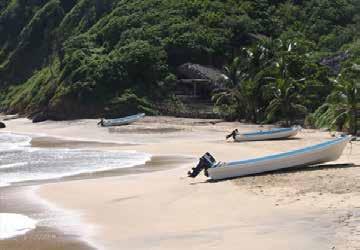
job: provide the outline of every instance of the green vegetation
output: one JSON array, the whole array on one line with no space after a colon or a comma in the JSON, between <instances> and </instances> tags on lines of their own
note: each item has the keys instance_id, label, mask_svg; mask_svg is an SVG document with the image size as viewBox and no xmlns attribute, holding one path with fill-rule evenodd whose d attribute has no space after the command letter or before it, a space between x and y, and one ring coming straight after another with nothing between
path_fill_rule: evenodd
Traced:
<instances>
[{"instance_id":1,"label":"green vegetation","mask_svg":"<svg viewBox=\"0 0 360 250\"><path fill-rule=\"evenodd\" d=\"M218 113L228 119L242 119L258 123L283 121L288 124L303 121L306 116L316 126L343 129L356 133L359 127L359 88L360 72L353 69L359 65L360 47L360 2L356 0L315 0L301 1L279 0L275 1L263 0L133 0L39 0L35 1L11 0L0 0L0 109L9 112L18 112L29 115L45 112L55 119L65 119L100 116L114 116L141 111L154 114L159 112L158 103L172 103L176 83L176 66L188 62L210 65L222 69L227 76L220 88L215 90L211 97ZM338 55L347 55L337 62L334 58ZM324 58L330 58L327 66L323 65Z\"/></svg>"},{"instance_id":2,"label":"green vegetation","mask_svg":"<svg viewBox=\"0 0 360 250\"><path fill-rule=\"evenodd\" d=\"M357 112L360 112L360 66L354 64L352 67L344 69L341 75L339 75L332 93L328 96L326 102L318 108L314 114L316 121L316 126L321 127L340 128L341 131L344 127L348 128L349 132L355 134L358 130Z\"/></svg>"}]
</instances>

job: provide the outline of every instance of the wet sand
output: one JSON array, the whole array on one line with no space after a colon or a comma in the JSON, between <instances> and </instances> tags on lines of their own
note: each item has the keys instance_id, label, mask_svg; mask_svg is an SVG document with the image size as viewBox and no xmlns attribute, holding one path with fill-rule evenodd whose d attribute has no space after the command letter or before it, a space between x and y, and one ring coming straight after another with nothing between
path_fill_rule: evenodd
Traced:
<instances>
[{"instance_id":1,"label":"wet sand","mask_svg":"<svg viewBox=\"0 0 360 250\"><path fill-rule=\"evenodd\" d=\"M214 183L210 183L202 176L194 180L186 178L186 171L196 163L179 163L177 168L137 175L127 175L97 179L80 180L42 185L38 193L42 197L69 211L80 212L83 223L100 227L93 236L83 232L85 238L89 238L105 249L240 249L320 249L359 249L360 239L359 205L360 155L360 146L358 141L347 146L340 160L321 166L289 170ZM44 133L48 136L56 136L74 140L85 140L119 144L119 149L134 150L150 153L154 155L182 155L199 157L207 151L211 152L217 160L225 161L242 159L291 150L331 139L330 133L313 130L303 130L296 139L277 141L236 143L224 141L224 135L237 128L243 131L257 130L259 126L244 124L192 119L179 119L168 117L149 117L134 125L118 128L114 131L104 128L97 128L95 120L86 120L66 122L49 122L34 124L24 119L8 121L8 131L27 133ZM135 145L120 145L130 142ZM152 134L149 130L158 131Z\"/></svg>"},{"instance_id":2,"label":"wet sand","mask_svg":"<svg viewBox=\"0 0 360 250\"><path fill-rule=\"evenodd\" d=\"M119 144L115 143L110 143L93 141L71 140L53 137L50 137L42 136L40 137L36 137L32 138L31 145L32 147L51 148L68 148L73 149L80 148L105 149L109 149L113 148L115 149L119 147ZM134 144L127 144L123 143L125 144L121 144L121 146L131 146Z\"/></svg>"},{"instance_id":3,"label":"wet sand","mask_svg":"<svg viewBox=\"0 0 360 250\"><path fill-rule=\"evenodd\" d=\"M49 227L38 227L25 235L24 235L13 238L0 241L0 250L17 250L21 249L32 250L87 250L94 250L95 248L78 239L77 237L73 236L66 235Z\"/></svg>"}]
</instances>

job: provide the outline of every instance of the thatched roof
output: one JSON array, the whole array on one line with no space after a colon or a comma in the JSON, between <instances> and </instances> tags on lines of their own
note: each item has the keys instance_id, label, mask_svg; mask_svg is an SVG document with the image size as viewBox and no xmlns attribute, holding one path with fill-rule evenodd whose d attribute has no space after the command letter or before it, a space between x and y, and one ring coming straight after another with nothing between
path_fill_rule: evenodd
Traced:
<instances>
[{"instance_id":1,"label":"thatched roof","mask_svg":"<svg viewBox=\"0 0 360 250\"><path fill-rule=\"evenodd\" d=\"M178 77L184 79L203 79L207 80L216 85L224 81L224 77L223 73L219 70L215 68L198 64L188 63L187 63L180 65L177 69Z\"/></svg>"}]
</instances>

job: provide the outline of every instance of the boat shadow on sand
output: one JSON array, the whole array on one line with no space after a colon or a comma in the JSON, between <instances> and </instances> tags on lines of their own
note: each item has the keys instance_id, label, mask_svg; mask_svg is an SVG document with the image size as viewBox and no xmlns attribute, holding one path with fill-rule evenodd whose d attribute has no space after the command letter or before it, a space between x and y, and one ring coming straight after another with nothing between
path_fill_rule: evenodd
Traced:
<instances>
[{"instance_id":1,"label":"boat shadow on sand","mask_svg":"<svg viewBox=\"0 0 360 250\"><path fill-rule=\"evenodd\" d=\"M203 184L208 183L215 183L224 182L226 181L238 179L238 180L246 178L265 176L269 176L272 175L272 176L288 174L294 173L309 172L328 170L342 169L355 168L360 168L360 165L358 165L351 163L345 163L343 164L324 164L309 166L303 166L287 168L282 169L278 170L261 173L244 176L239 177L227 178L228 179L215 180L209 179L205 181L191 183L191 185Z\"/></svg>"}]
</instances>

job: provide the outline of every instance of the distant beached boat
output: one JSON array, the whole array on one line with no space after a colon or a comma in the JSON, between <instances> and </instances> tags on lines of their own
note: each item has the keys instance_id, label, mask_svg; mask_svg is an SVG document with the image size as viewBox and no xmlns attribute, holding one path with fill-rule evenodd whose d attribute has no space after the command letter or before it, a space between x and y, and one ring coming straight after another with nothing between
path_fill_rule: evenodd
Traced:
<instances>
[{"instance_id":1,"label":"distant beached boat","mask_svg":"<svg viewBox=\"0 0 360 250\"><path fill-rule=\"evenodd\" d=\"M188 172L189 177L195 178L202 170L205 170L205 175L215 180L244 176L287 168L318 164L337 160L341 155L346 145L353 138L350 136L343 136L329 141L299 149L277 154L251 159L222 163L224 162L217 162L208 152L201 158L197 166Z\"/></svg>"},{"instance_id":2,"label":"distant beached boat","mask_svg":"<svg viewBox=\"0 0 360 250\"><path fill-rule=\"evenodd\" d=\"M238 142L247 141L253 141L268 140L286 138L294 137L300 131L301 127L297 126L298 127L284 128L276 128L268 130L245 133L239 133L238 130L235 130L225 138L228 138L233 137L234 141Z\"/></svg>"},{"instance_id":3,"label":"distant beached boat","mask_svg":"<svg viewBox=\"0 0 360 250\"><path fill-rule=\"evenodd\" d=\"M127 125L135 122L145 117L145 115L144 113L140 113L138 114L129 116L121 118L113 119L101 119L101 120L98 124L105 127L112 126L116 126Z\"/></svg>"}]
</instances>

